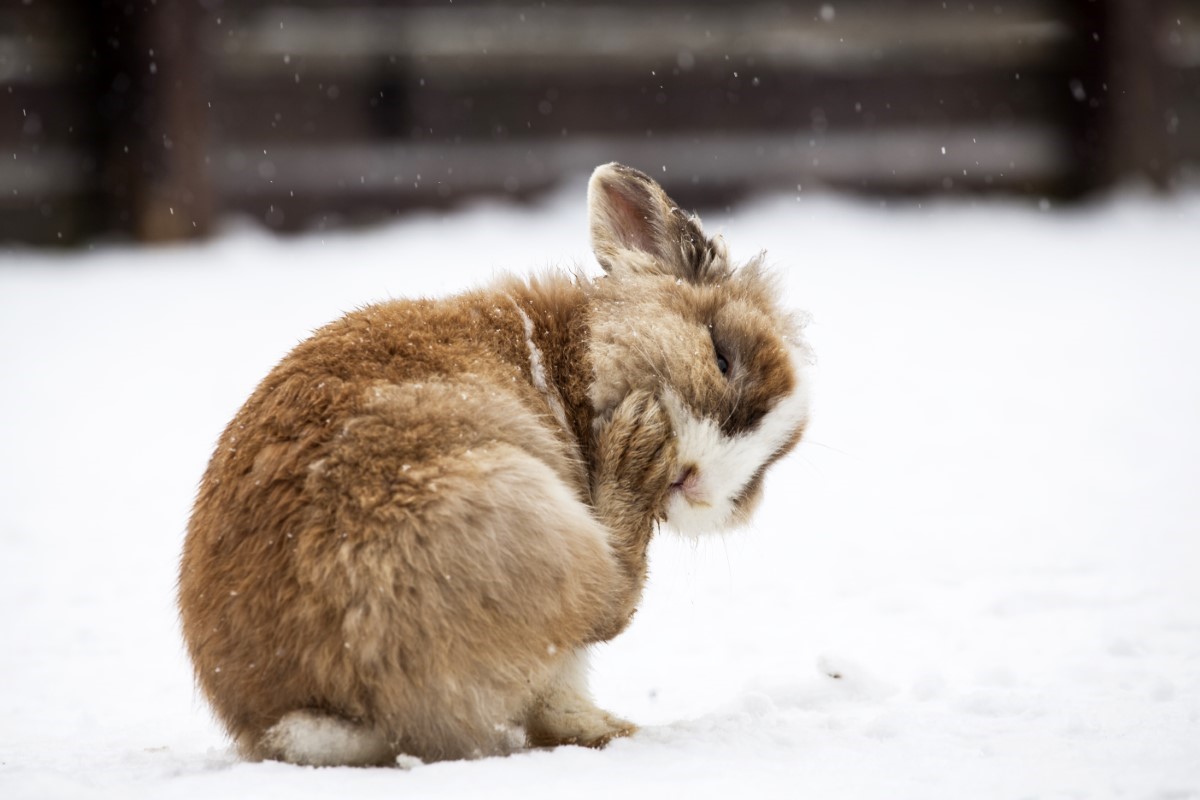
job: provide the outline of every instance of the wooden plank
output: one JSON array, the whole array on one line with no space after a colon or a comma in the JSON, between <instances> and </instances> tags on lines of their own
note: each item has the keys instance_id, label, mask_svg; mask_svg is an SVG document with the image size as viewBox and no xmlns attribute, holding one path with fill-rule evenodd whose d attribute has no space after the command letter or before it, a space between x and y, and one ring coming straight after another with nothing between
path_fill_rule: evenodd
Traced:
<instances>
[{"instance_id":1,"label":"wooden plank","mask_svg":"<svg viewBox=\"0 0 1200 800\"><path fill-rule=\"evenodd\" d=\"M1194 3L1176 2L1163 8L1155 40L1164 60L1175 69L1183 71L1200 68L1200 8Z\"/></svg>"},{"instance_id":2,"label":"wooden plank","mask_svg":"<svg viewBox=\"0 0 1200 800\"><path fill-rule=\"evenodd\" d=\"M74 69L79 46L87 36L78 17L66 3L28 2L21 0L3 0L0 4L0 84L26 84L31 83L54 84L70 81L78 73Z\"/></svg>"},{"instance_id":3,"label":"wooden plank","mask_svg":"<svg viewBox=\"0 0 1200 800\"><path fill-rule=\"evenodd\" d=\"M991 187L1025 191L1045 191L1064 179L1066 144L1052 127L1026 126L999 133L985 127L882 129L867 133L831 133L818 137L778 134L579 137L480 143L361 144L278 147L265 152L258 146L230 147L217 157L214 179L224 202L274 227L293 227L308 222L295 216L313 208L370 208L379 216L390 210L455 201L476 194L520 196L549 187L566 175L585 175L595 164L617 159L649 171L684 203L691 197L726 198L748 190L809 191L823 184L866 190L897 191L932 186L954 189Z\"/></svg>"},{"instance_id":4,"label":"wooden plank","mask_svg":"<svg viewBox=\"0 0 1200 800\"><path fill-rule=\"evenodd\" d=\"M629 70L614 71L601 77L535 78L524 75L478 74L472 84L456 77L447 88L439 75L416 76L397 67L333 82L312 78L304 82L265 78L220 82L213 111L216 134L231 140L329 142L385 137L420 140L504 136L615 133L688 130L735 131L788 129L865 128L880 125L976 120L1004 122L1046 118L1058 114L1068 83L1063 71L1030 71L1019 76L989 70L927 77L917 82L906 74L823 77L772 68L736 76L699 67L681 76L658 78Z\"/></svg>"},{"instance_id":5,"label":"wooden plank","mask_svg":"<svg viewBox=\"0 0 1200 800\"><path fill-rule=\"evenodd\" d=\"M1072 33L1046 6L1018 7L1005 14L960 14L932 2L908 11L888 11L884 5L853 5L829 18L805 4L713 4L694 8L669 4L623 9L606 5L557 6L541 9L487 5L464 8L413 6L315 8L271 7L238 18L234 34L213 41L213 55L222 69L241 75L277 72L292 59L305 59L326 74L362 72L380 58L402 57L437 70L446 61L468 76L481 71L537 71L541 74L591 72L616 63L649 69L667 62L685 69L698 60L723 60L752 67L794 67L821 74L903 68L934 73L963 66L1023 67L1053 59L1058 45Z\"/></svg>"},{"instance_id":6,"label":"wooden plank","mask_svg":"<svg viewBox=\"0 0 1200 800\"><path fill-rule=\"evenodd\" d=\"M87 149L90 145L93 122L92 96L87 85L69 83L18 82L0 85L0 108L4 109L0 117L0 153L10 146L28 145L36 143L42 146L71 146Z\"/></svg>"}]
</instances>

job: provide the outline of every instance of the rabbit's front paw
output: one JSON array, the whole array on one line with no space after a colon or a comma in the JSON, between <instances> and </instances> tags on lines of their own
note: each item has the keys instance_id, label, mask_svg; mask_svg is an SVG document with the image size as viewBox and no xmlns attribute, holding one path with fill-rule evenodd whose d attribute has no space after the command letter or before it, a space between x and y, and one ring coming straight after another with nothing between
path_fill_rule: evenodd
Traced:
<instances>
[{"instance_id":1,"label":"rabbit's front paw","mask_svg":"<svg viewBox=\"0 0 1200 800\"><path fill-rule=\"evenodd\" d=\"M577 709L560 709L546 708L534 719L527 723L526 734L529 745L533 747L552 747L562 745L577 745L595 748L602 748L614 739L629 736L638 731L635 725L594 707Z\"/></svg>"},{"instance_id":2,"label":"rabbit's front paw","mask_svg":"<svg viewBox=\"0 0 1200 800\"><path fill-rule=\"evenodd\" d=\"M606 516L614 515L638 528L651 523L663 515L673 475L676 444L668 416L655 396L649 392L637 391L627 396L603 425L597 439L598 465L596 487Z\"/></svg>"}]
</instances>

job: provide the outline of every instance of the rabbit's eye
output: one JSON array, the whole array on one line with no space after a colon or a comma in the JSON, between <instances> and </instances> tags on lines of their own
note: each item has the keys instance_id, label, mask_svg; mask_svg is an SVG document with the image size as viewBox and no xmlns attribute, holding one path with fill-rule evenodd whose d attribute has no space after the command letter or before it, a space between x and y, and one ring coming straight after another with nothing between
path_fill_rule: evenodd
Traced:
<instances>
[{"instance_id":1,"label":"rabbit's eye","mask_svg":"<svg viewBox=\"0 0 1200 800\"><path fill-rule=\"evenodd\" d=\"M722 375L726 375L729 369L729 365L728 361L721 352L714 334L712 325L710 323L708 330L717 366Z\"/></svg>"}]
</instances>

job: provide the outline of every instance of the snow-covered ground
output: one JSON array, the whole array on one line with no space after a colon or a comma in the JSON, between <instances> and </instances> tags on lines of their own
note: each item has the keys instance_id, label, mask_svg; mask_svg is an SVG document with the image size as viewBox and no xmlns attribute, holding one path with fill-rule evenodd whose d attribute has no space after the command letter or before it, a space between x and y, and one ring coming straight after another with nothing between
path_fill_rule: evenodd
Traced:
<instances>
[{"instance_id":1,"label":"snow-covered ground","mask_svg":"<svg viewBox=\"0 0 1200 800\"><path fill-rule=\"evenodd\" d=\"M820 198L768 198L707 220L742 257L767 247L795 305L812 311L811 339L818 354L814 422L800 451L774 471L756 526L730 537L690 543L662 537L654 547L650 590L632 630L596 652L594 686L601 704L645 727L602 752L573 748L403 770L311 769L239 762L195 694L178 635L173 599L176 563L192 493L220 429L266 370L305 333L353 306L390 296L450 293L504 271L589 262L582 183L533 210L487 205L446 216L415 216L386 229L282 240L239 228L204 246L138 250L103 246L88 254L7 251L0 259L0 798L396 797L967 798L1200 798L1200 194L1167 201L1133 195L1089 209L1062 211L999 204L874 207Z\"/></svg>"}]
</instances>

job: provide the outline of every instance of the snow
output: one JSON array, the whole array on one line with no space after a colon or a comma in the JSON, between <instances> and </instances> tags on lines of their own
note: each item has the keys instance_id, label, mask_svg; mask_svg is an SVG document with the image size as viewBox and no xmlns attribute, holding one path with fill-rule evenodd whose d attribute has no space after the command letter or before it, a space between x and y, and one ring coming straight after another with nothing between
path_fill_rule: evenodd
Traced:
<instances>
[{"instance_id":1,"label":"snow","mask_svg":"<svg viewBox=\"0 0 1200 800\"><path fill-rule=\"evenodd\" d=\"M799 452L774 470L754 528L694 543L662 536L653 546L651 586L632 629L595 653L594 690L603 707L644 725L640 733L601 752L572 748L393 770L314 769L239 762L194 691L173 611L175 568L192 493L220 429L269 367L308 331L359 304L391 296L444 295L499 273L588 264L582 182L534 209L483 204L454 214L410 217L388 228L281 240L238 226L207 245L137 250L105 245L85 254L10 250L0 255L0 605L0 798L387 797L626 797L1005 798L1200 798L1200 417L1200 195L1161 199L1132 192L1089 208L1048 212L1004 202L876 207L814 196L767 198L706 220L743 259L764 246L785 276L791 302L813 313L814 422Z\"/></svg>"}]
</instances>

